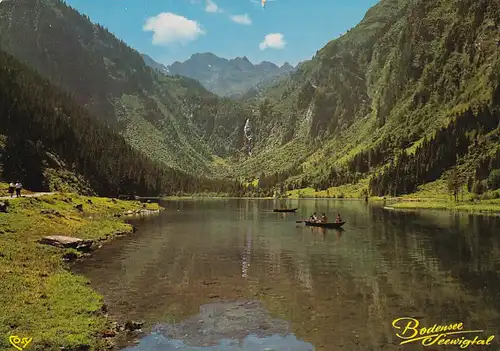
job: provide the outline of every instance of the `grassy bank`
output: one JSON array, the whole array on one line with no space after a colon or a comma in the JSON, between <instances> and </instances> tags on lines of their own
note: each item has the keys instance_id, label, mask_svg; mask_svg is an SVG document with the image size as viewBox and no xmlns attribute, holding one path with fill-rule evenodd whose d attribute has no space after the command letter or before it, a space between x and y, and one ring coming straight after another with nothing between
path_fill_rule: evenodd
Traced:
<instances>
[{"instance_id":1,"label":"grassy bank","mask_svg":"<svg viewBox=\"0 0 500 351\"><path fill-rule=\"evenodd\" d=\"M387 206L396 209L426 209L477 212L500 212L500 190L492 191L479 195L468 192L466 188L461 189L456 202L449 194L446 181L442 179L420 186L417 192L397 197L370 197L370 201L386 201ZM367 183L361 182L357 184L349 184L336 187L332 187L326 190L318 191L312 188L299 189L287 192L288 198L296 199L299 198L326 198L349 199L364 199L363 192L367 187Z\"/></svg>"},{"instance_id":2,"label":"grassy bank","mask_svg":"<svg viewBox=\"0 0 500 351\"><path fill-rule=\"evenodd\" d=\"M92 290L85 279L69 272L62 257L69 252L78 253L73 249L62 249L36 243L45 235L63 235L98 241L104 241L117 235L131 232L133 228L114 214L143 209L156 210L160 207L156 204L143 205L139 202L133 202L94 197L85 197L72 194L58 194L41 197L29 197L9 200L8 213L0 213L0 305L2 309L0 316L0 350L7 350L11 348L8 340L10 335L33 338L33 350L59 350L61 346L68 350L75 350L87 344L91 350L104 350L107 342L98 336L111 325L102 311L103 303L102 297ZM83 204L83 213L74 207Z\"/></svg>"},{"instance_id":3,"label":"grassy bank","mask_svg":"<svg viewBox=\"0 0 500 351\"><path fill-rule=\"evenodd\" d=\"M465 188L458 194L457 201L448 193L446 182L443 179L420 186L417 192L396 198L387 198L387 206L396 209L418 209L441 210L476 212L500 212L500 194L498 190L489 192L479 195L468 192Z\"/></svg>"}]
</instances>

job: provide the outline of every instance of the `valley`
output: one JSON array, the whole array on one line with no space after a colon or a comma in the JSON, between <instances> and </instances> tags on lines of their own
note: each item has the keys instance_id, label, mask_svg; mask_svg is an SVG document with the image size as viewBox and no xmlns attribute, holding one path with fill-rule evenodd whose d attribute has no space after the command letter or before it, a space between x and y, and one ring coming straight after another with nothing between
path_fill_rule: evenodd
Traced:
<instances>
[{"instance_id":1,"label":"valley","mask_svg":"<svg viewBox=\"0 0 500 351\"><path fill-rule=\"evenodd\" d=\"M173 1L168 5L189 17L164 11L169 6L131 0L127 5L86 0L0 0L0 297L0 350L9 349L15 336L32 338L35 350L97 351L108 350L133 351L187 349L194 343L201 350L225 350L239 343L296 346L302 351L351 349L394 350L399 348L389 318L412 314L433 322L445 318L463 322L493 335L500 321L499 244L497 232L500 195L500 2L488 0L382 0L368 10L357 24L335 36L334 30L354 21L347 9L359 6L347 2L339 13L325 15L330 1L309 9L291 9L286 18L309 18L313 26L326 18L327 27L308 33L277 33L275 5L256 2ZM292 51L300 51L325 32L329 40L305 61ZM90 19L109 10L113 15L101 24ZM325 223L310 225L311 213L323 214ZM243 45L253 45L254 57L241 52ZM23 196L15 197L13 183L21 183ZM232 55L218 55L221 42ZM244 336L250 330L260 336Z\"/></svg>"},{"instance_id":2,"label":"valley","mask_svg":"<svg viewBox=\"0 0 500 351\"><path fill-rule=\"evenodd\" d=\"M418 186L458 173L457 182L471 192L474 183L479 182L484 191L493 191L487 180L489 173L500 167L500 155L498 147L498 79L495 68L499 65L497 22L498 6L488 2L460 3L453 1L442 1L432 5L408 1L384 0L369 10L361 22L339 38L331 41L310 60L301 63L297 69L285 64L282 68L270 63L252 64L246 57L227 60L209 53L195 54L187 61L164 65L140 54L103 28L58 0L18 4L2 3L0 10L2 38L1 48L33 68L76 98L76 102L91 110L98 119L119 132L132 147L158 163L185 173L258 185L247 189L247 193L268 196L277 190L296 190L311 187L318 191L349 184L359 184L360 194L396 196L417 191ZM228 87L245 95L237 99L217 96L229 94L210 84L217 77L226 82L225 74L234 80ZM252 92L257 81L270 80L258 93ZM35 50L28 52L16 37L21 36ZM64 37L68 41L63 52L57 42ZM445 148L444 140L456 144L456 148ZM76 53L77 61L68 59L68 52ZM478 145L489 152L480 154L476 152ZM70 23L69 18L78 18L77 24ZM81 72L78 78L68 72Z\"/></svg>"}]
</instances>

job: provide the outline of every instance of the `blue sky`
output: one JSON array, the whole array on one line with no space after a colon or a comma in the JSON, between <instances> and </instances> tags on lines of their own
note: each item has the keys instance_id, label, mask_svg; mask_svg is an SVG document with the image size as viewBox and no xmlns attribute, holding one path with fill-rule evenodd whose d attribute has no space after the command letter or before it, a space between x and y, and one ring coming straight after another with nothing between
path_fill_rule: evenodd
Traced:
<instances>
[{"instance_id":1,"label":"blue sky","mask_svg":"<svg viewBox=\"0 0 500 351\"><path fill-rule=\"evenodd\" d=\"M118 37L139 51L166 65L178 60L183 61L189 58L193 53L212 52L219 56L229 58L247 56L249 60L255 63L266 60L280 64L287 62L294 64L310 58L330 40L335 38L358 23L370 7L376 4L378 0L268 0L265 10L260 7L260 0L66 0L68 4L90 17L93 22L97 22L106 27Z\"/></svg>"}]
</instances>

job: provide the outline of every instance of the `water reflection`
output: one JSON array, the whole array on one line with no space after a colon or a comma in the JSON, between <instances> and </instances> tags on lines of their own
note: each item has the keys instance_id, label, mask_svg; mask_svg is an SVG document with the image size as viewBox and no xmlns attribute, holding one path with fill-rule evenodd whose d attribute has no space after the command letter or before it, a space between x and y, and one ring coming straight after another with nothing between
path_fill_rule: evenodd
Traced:
<instances>
[{"instance_id":1,"label":"water reflection","mask_svg":"<svg viewBox=\"0 0 500 351\"><path fill-rule=\"evenodd\" d=\"M399 342L391 325L392 319L404 316L418 316L424 324L459 322L472 329L483 329L491 335L495 334L500 324L500 240L497 234L499 219L458 214L423 212L406 213L386 211L357 201L311 200L288 200L287 207L299 207L297 214L278 215L272 213L273 201L252 200L174 202L167 204L167 208L179 208L180 212L167 210L160 217L148 219L138 224L138 234L112 242L76 269L89 277L94 287L103 293L112 315L119 319L146 319L151 325L172 319L181 320L196 314L201 305L219 300L254 299L261 301L269 312L291 323L291 330L298 338L310 343L318 350L397 350ZM293 223L315 211L330 215L340 212L347 223L344 231L307 227ZM404 345L405 350L423 349L417 345Z\"/></svg>"},{"instance_id":2,"label":"water reflection","mask_svg":"<svg viewBox=\"0 0 500 351\"><path fill-rule=\"evenodd\" d=\"M160 351L177 350L195 350L206 351L210 350L225 351L236 351L243 350L247 351L278 350L313 351L314 347L310 344L299 340L290 332L289 324L284 321L271 318L259 302L234 301L232 302L208 304L201 307L198 314L180 323L174 324L161 324L155 327L152 334L142 339L139 345L125 349L129 351L145 351L156 350Z\"/></svg>"},{"instance_id":3,"label":"water reflection","mask_svg":"<svg viewBox=\"0 0 500 351\"><path fill-rule=\"evenodd\" d=\"M228 339L220 340L218 344L213 346L205 346L199 347L186 344L183 340L173 340L158 334L151 334L142 339L139 345L123 349L123 351L213 351L313 351L314 349L312 345L296 339L294 335L288 335L284 337L279 335L264 338L260 338L254 335L247 336L242 342L232 339Z\"/></svg>"}]
</instances>

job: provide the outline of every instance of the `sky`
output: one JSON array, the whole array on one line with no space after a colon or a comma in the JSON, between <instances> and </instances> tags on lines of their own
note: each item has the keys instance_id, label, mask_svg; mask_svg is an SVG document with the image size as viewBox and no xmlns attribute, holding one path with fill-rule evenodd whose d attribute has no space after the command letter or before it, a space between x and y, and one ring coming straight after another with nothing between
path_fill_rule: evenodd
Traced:
<instances>
[{"instance_id":1,"label":"sky","mask_svg":"<svg viewBox=\"0 0 500 351\"><path fill-rule=\"evenodd\" d=\"M246 56L251 62L271 61L279 65L288 62L294 65L310 58L329 41L336 38L357 24L364 16L367 10L378 2L377 0L268 0L264 10L259 0L65 0L69 5L89 16L92 21L102 25L139 52L147 54L160 63L168 65L175 61L185 61L194 53L211 52L221 57L230 58Z\"/></svg>"}]
</instances>

